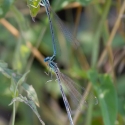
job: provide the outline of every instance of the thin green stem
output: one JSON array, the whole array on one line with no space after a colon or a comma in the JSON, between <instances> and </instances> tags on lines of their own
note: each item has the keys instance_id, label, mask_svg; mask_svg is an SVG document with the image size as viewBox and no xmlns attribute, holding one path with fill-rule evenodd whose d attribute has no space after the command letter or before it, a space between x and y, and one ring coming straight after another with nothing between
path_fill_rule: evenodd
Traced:
<instances>
[{"instance_id":1,"label":"thin green stem","mask_svg":"<svg viewBox=\"0 0 125 125\"><path fill-rule=\"evenodd\" d=\"M16 109L16 102L14 102L13 105L13 110L12 121L12 125L16 124L15 123L15 119ZM16 93L18 88L18 86L17 84L15 90L14 95L14 99L16 97Z\"/></svg>"},{"instance_id":2,"label":"thin green stem","mask_svg":"<svg viewBox=\"0 0 125 125\"><path fill-rule=\"evenodd\" d=\"M12 121L12 125L16 124L15 123L15 101L13 104L13 110Z\"/></svg>"}]
</instances>

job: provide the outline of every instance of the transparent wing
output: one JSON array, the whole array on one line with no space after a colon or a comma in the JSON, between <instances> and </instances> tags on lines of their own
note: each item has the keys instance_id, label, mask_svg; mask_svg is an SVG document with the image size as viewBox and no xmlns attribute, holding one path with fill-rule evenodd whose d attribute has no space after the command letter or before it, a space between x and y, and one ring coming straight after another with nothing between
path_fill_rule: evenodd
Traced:
<instances>
[{"instance_id":1,"label":"transparent wing","mask_svg":"<svg viewBox=\"0 0 125 125\"><path fill-rule=\"evenodd\" d=\"M50 29L52 40L53 47L53 51L55 55L60 55L61 53L60 47L57 37L57 35L54 24L53 22L55 22L51 19L53 19L53 15L48 7L49 6L44 7L46 8L46 11L48 18Z\"/></svg>"},{"instance_id":2,"label":"transparent wing","mask_svg":"<svg viewBox=\"0 0 125 125\"><path fill-rule=\"evenodd\" d=\"M62 21L53 10L50 6L50 10L53 15L54 19L56 22L56 23L62 32L68 42L71 42L75 48L78 48L79 44L78 40L76 38L69 30Z\"/></svg>"},{"instance_id":3,"label":"transparent wing","mask_svg":"<svg viewBox=\"0 0 125 125\"><path fill-rule=\"evenodd\" d=\"M83 98L85 92L85 88L80 86L80 85L77 84L71 79L67 76L60 72L60 77L62 82L65 86L69 92L70 95L74 105L75 110L76 108L80 110L81 110L83 106L87 106L87 102L88 104L86 97ZM96 96L93 94L92 97L94 100L94 104L97 105L98 104L98 100ZM83 102L82 106L80 103L82 98Z\"/></svg>"},{"instance_id":4,"label":"transparent wing","mask_svg":"<svg viewBox=\"0 0 125 125\"><path fill-rule=\"evenodd\" d=\"M80 103L81 100L85 91L85 88L84 88L77 84L67 76L60 72L60 77L63 84L64 84L68 91L71 97L74 104L74 108L77 108ZM84 100L84 104L82 105L80 105L79 109L81 109L83 105L86 105L87 103L85 99Z\"/></svg>"}]
</instances>

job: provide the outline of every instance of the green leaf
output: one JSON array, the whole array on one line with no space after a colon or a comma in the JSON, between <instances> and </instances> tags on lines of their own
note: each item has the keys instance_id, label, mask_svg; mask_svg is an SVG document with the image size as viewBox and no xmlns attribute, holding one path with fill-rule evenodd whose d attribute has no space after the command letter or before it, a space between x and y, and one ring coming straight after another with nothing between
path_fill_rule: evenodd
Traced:
<instances>
[{"instance_id":1,"label":"green leaf","mask_svg":"<svg viewBox=\"0 0 125 125\"><path fill-rule=\"evenodd\" d=\"M23 76L19 78L21 79L17 80L18 79L12 76L11 79L11 81L10 90L12 94L12 97L16 97L18 94L18 86L22 84L23 83L24 83L26 77L29 72L28 70L26 73L22 75Z\"/></svg>"},{"instance_id":2,"label":"green leaf","mask_svg":"<svg viewBox=\"0 0 125 125\"><path fill-rule=\"evenodd\" d=\"M30 10L30 13L32 17L36 17L36 16L38 13L40 9L40 4L39 4L41 0L37 0L36 2L36 0L32 0L31 2L31 0L27 0L27 3Z\"/></svg>"},{"instance_id":3,"label":"green leaf","mask_svg":"<svg viewBox=\"0 0 125 125\"><path fill-rule=\"evenodd\" d=\"M0 71L2 74L8 78L11 78L12 74L14 77L15 73L13 70L11 70L6 68L0 67Z\"/></svg>"},{"instance_id":4,"label":"green leaf","mask_svg":"<svg viewBox=\"0 0 125 125\"><path fill-rule=\"evenodd\" d=\"M18 82L19 79L23 76L18 74L15 71L7 68L7 64L2 61L0 61L0 72L6 77L8 78L11 79L11 83L12 81L16 83L16 82ZM13 77L13 80L12 80ZM14 80L14 81L13 81Z\"/></svg>"},{"instance_id":5,"label":"green leaf","mask_svg":"<svg viewBox=\"0 0 125 125\"><path fill-rule=\"evenodd\" d=\"M7 12L8 12L11 5L13 4L14 0L0 0L0 18L3 18Z\"/></svg>"},{"instance_id":6,"label":"green leaf","mask_svg":"<svg viewBox=\"0 0 125 125\"><path fill-rule=\"evenodd\" d=\"M24 82L26 77L29 72L28 70L25 74L22 75L18 74L14 71L7 68L7 65L4 65L7 63L0 62L0 72L5 76L10 79L11 79L10 92L11 90L12 96L12 97L16 97L18 94L18 86L22 85L23 89L27 92L28 98L35 102L35 103L39 108L39 103L37 95L35 89L31 86L33 85L28 85L28 84Z\"/></svg>"},{"instance_id":7,"label":"green leaf","mask_svg":"<svg viewBox=\"0 0 125 125\"><path fill-rule=\"evenodd\" d=\"M24 82L26 76L29 72L30 71L27 72L23 75L17 74L16 71L12 70L7 68L7 64L2 62L2 64L0 61L0 71L5 77L6 75L6 77L11 79L13 76L13 78L15 81L16 84L18 81L18 85L22 83L23 82Z\"/></svg>"},{"instance_id":8,"label":"green leaf","mask_svg":"<svg viewBox=\"0 0 125 125\"><path fill-rule=\"evenodd\" d=\"M20 96L13 99L9 105L11 105L16 101L23 102L29 106L31 108L38 118L42 125L46 125L45 124L42 120L37 110L36 106L32 100L28 100L27 98L22 96L21 94Z\"/></svg>"},{"instance_id":9,"label":"green leaf","mask_svg":"<svg viewBox=\"0 0 125 125\"><path fill-rule=\"evenodd\" d=\"M18 90L17 86L13 77L11 77L11 81L10 90L12 94L12 96L13 98L17 96L18 94Z\"/></svg>"},{"instance_id":10,"label":"green leaf","mask_svg":"<svg viewBox=\"0 0 125 125\"><path fill-rule=\"evenodd\" d=\"M5 68L9 67L7 66L9 65L1 60L0 61L0 67Z\"/></svg>"},{"instance_id":11,"label":"green leaf","mask_svg":"<svg viewBox=\"0 0 125 125\"><path fill-rule=\"evenodd\" d=\"M105 125L114 125L115 123L116 118L117 114L117 97L116 93L115 88L111 79L110 76L106 75L108 74L102 75L101 75L94 71L89 71L88 73L88 77L89 79L92 83L93 87L97 94L100 106L102 112L103 120Z\"/></svg>"},{"instance_id":12,"label":"green leaf","mask_svg":"<svg viewBox=\"0 0 125 125\"><path fill-rule=\"evenodd\" d=\"M30 71L27 71L26 73L22 75L22 76L17 83L17 86L21 85L25 80L25 79L27 75Z\"/></svg>"},{"instance_id":13,"label":"green leaf","mask_svg":"<svg viewBox=\"0 0 125 125\"><path fill-rule=\"evenodd\" d=\"M118 107L119 113L123 115L124 117L125 115L125 88L124 90L125 86L125 75L120 76L117 80L117 88L118 98L119 96L118 101Z\"/></svg>"},{"instance_id":14,"label":"green leaf","mask_svg":"<svg viewBox=\"0 0 125 125\"><path fill-rule=\"evenodd\" d=\"M27 85L29 84L25 83L22 85L24 90L27 92L28 96L29 99L33 100L38 107L39 107L39 103L37 95L35 89L31 86L33 85Z\"/></svg>"},{"instance_id":15,"label":"green leaf","mask_svg":"<svg viewBox=\"0 0 125 125\"><path fill-rule=\"evenodd\" d=\"M1 95L8 96L10 97L10 93L11 95L9 88L8 89L9 78L8 80L5 76L4 78L3 76L0 72L0 97Z\"/></svg>"}]
</instances>

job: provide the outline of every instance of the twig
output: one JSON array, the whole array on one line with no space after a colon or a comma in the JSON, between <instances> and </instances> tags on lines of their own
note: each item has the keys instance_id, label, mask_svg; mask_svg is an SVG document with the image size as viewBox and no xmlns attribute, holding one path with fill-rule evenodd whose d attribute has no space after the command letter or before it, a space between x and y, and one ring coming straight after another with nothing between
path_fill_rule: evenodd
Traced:
<instances>
[{"instance_id":1,"label":"twig","mask_svg":"<svg viewBox=\"0 0 125 125\"><path fill-rule=\"evenodd\" d=\"M28 47L29 48L31 48L29 49L33 52L32 53L40 62L42 64L46 67L47 67L47 65L44 61L44 57L35 47L34 48L30 42L26 42L26 43Z\"/></svg>"},{"instance_id":2,"label":"twig","mask_svg":"<svg viewBox=\"0 0 125 125\"><path fill-rule=\"evenodd\" d=\"M108 52L110 65L111 67L110 73L111 73L113 79L115 79L114 65L113 67L114 64L113 61L114 58L111 46L108 46L107 50Z\"/></svg>"},{"instance_id":3,"label":"twig","mask_svg":"<svg viewBox=\"0 0 125 125\"><path fill-rule=\"evenodd\" d=\"M98 62L98 65L96 66L100 67L107 53L107 46L110 46L111 45L115 35L118 29L122 18L121 18L124 13L125 9L125 0L123 3L119 14L115 24L110 36L107 42L107 45L104 50Z\"/></svg>"},{"instance_id":4,"label":"twig","mask_svg":"<svg viewBox=\"0 0 125 125\"><path fill-rule=\"evenodd\" d=\"M88 95L90 90L91 90L91 83L89 83L83 96L77 109L75 115L73 119L75 125L78 119L78 117L79 117L81 112L79 110L79 106L83 105Z\"/></svg>"},{"instance_id":5,"label":"twig","mask_svg":"<svg viewBox=\"0 0 125 125\"><path fill-rule=\"evenodd\" d=\"M114 60L114 62L113 67L109 67L111 68L106 72L109 73L112 69L113 68L114 68L118 65L116 64L120 64L119 63L123 58L125 55L125 48L122 53L118 56L117 60Z\"/></svg>"},{"instance_id":6,"label":"twig","mask_svg":"<svg viewBox=\"0 0 125 125\"><path fill-rule=\"evenodd\" d=\"M74 31L73 35L76 36L76 34L80 20L82 9L81 5L80 7L78 7L76 16L75 25Z\"/></svg>"},{"instance_id":7,"label":"twig","mask_svg":"<svg viewBox=\"0 0 125 125\"><path fill-rule=\"evenodd\" d=\"M4 19L0 19L0 23L5 27L7 28L5 29L8 29L14 36L18 38L19 37L19 33L17 29L11 25L8 21Z\"/></svg>"}]
</instances>

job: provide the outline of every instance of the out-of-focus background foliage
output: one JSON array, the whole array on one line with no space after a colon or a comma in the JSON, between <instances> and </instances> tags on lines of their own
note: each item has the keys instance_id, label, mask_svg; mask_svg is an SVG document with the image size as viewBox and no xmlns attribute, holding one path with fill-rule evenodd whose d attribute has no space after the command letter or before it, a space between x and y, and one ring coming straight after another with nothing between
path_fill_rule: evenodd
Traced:
<instances>
[{"instance_id":1,"label":"out-of-focus background foliage","mask_svg":"<svg viewBox=\"0 0 125 125\"><path fill-rule=\"evenodd\" d=\"M69 29L70 29L73 35L78 39L80 46L76 49L73 48L70 43L65 42L64 38L58 28L56 29L57 33L56 35L59 40L59 48L61 52L56 59L56 62L61 71L77 83L85 88L85 93L82 95L87 99L87 104L83 105L84 109L80 109L79 114L73 109L73 117L76 125L125 125L125 46L125 19L124 11L125 7L125 0L50 0L51 6ZM46 83L52 77L46 75L47 69L47 64L43 61L44 57L52 55L52 45L48 19L44 7L40 8L34 22L31 17L30 11L27 5L27 0L0 0L0 59L8 64L8 70L4 70L4 74L2 69L7 67L0 64L0 125L11 125L12 113L12 105L8 106L12 99L12 94L10 90L11 81L5 73L11 70L22 75L29 70L31 71L27 76L26 82L34 88L37 94L40 105L38 111L43 121L48 125L69 125L69 123L63 102L58 85L55 81L55 77L53 75L53 81ZM40 125L39 120L29 107L23 103L19 103L17 107L15 125ZM66 93L68 100L72 103L69 93L67 91ZM20 86L19 91L22 95L26 95ZM53 18L53 21L56 25L56 22ZM95 100L94 96L99 100Z\"/></svg>"}]
</instances>

